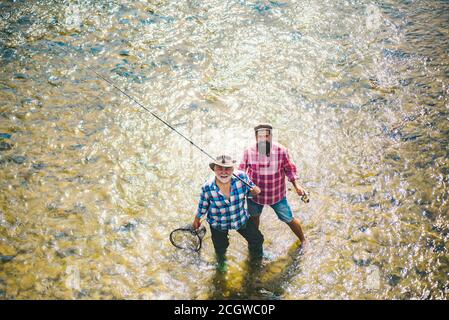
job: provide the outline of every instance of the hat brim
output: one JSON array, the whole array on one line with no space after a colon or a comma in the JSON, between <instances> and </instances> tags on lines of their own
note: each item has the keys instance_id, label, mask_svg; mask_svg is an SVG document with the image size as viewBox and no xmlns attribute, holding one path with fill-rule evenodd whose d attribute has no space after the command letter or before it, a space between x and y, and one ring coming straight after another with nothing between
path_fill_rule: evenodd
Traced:
<instances>
[{"instance_id":1,"label":"hat brim","mask_svg":"<svg viewBox=\"0 0 449 320\"><path fill-rule=\"evenodd\" d=\"M211 162L209 164L209 168L210 166L211 170L214 170L215 165L218 165L224 167L230 168L235 166L236 162L236 160L234 160L233 159L232 164L226 164Z\"/></svg>"}]
</instances>

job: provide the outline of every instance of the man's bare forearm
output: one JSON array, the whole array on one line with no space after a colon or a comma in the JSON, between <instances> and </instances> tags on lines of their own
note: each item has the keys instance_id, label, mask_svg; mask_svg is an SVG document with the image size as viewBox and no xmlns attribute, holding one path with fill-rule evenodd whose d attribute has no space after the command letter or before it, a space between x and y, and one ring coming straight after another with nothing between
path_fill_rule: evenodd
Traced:
<instances>
[{"instance_id":1,"label":"man's bare forearm","mask_svg":"<svg viewBox=\"0 0 449 320\"><path fill-rule=\"evenodd\" d=\"M296 181L298 180L295 180L291 182L294 187L296 191L299 195L305 194L305 189Z\"/></svg>"}]
</instances>

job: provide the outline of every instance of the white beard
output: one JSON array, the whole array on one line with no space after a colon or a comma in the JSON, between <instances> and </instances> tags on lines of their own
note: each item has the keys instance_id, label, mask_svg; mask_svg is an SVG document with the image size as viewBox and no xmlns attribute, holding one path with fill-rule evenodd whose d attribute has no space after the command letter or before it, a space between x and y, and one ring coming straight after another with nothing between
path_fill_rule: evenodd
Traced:
<instances>
[{"instance_id":1,"label":"white beard","mask_svg":"<svg viewBox=\"0 0 449 320\"><path fill-rule=\"evenodd\" d=\"M219 176L216 176L216 177L221 183L225 184L229 182L231 180L232 176L231 175L226 178L223 178Z\"/></svg>"}]
</instances>

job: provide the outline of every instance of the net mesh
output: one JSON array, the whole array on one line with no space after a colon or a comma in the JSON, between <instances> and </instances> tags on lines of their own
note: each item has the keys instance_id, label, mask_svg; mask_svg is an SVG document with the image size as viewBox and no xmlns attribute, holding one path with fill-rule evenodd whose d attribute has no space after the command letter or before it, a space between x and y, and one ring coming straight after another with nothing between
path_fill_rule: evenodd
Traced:
<instances>
[{"instance_id":1,"label":"net mesh","mask_svg":"<svg viewBox=\"0 0 449 320\"><path fill-rule=\"evenodd\" d=\"M170 240L173 245L178 248L193 251L200 251L202 244L202 240L206 232L206 227L202 226L197 230L193 229L193 225L189 225L173 230L170 235Z\"/></svg>"}]
</instances>

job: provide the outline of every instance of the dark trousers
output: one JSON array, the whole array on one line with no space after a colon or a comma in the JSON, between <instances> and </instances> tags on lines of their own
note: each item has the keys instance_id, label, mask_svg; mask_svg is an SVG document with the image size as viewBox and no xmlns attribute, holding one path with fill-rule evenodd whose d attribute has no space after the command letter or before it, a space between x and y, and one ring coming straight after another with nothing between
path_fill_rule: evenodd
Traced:
<instances>
[{"instance_id":1,"label":"dark trousers","mask_svg":"<svg viewBox=\"0 0 449 320\"><path fill-rule=\"evenodd\" d=\"M236 231L239 233L245 238L248 243L248 247L251 257L257 258L262 257L263 251L263 247L264 237L260 231L250 219L246 224ZM228 231L224 231L212 228L211 226L211 231L212 239L216 254L218 259L224 259L225 254L228 247L229 246Z\"/></svg>"}]
</instances>

